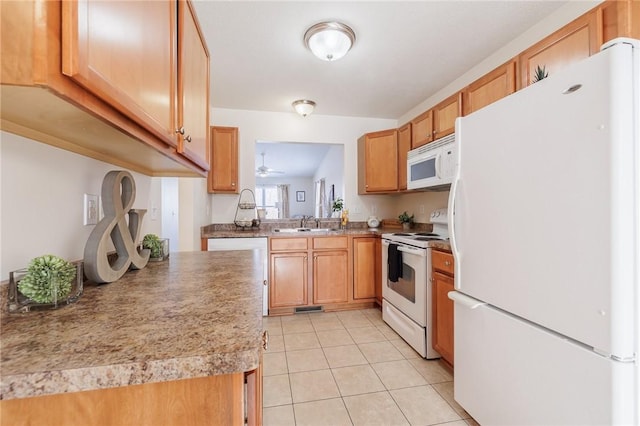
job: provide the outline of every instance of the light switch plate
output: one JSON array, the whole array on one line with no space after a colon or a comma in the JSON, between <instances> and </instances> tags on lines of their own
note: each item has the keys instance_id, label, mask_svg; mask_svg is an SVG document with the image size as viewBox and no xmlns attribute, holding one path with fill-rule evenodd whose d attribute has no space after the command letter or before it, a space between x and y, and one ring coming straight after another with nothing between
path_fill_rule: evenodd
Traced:
<instances>
[{"instance_id":1,"label":"light switch plate","mask_svg":"<svg viewBox=\"0 0 640 426\"><path fill-rule=\"evenodd\" d=\"M98 213L99 209L98 200L98 196L91 194L84 194L84 202L83 225L93 225L97 224L98 220Z\"/></svg>"}]
</instances>

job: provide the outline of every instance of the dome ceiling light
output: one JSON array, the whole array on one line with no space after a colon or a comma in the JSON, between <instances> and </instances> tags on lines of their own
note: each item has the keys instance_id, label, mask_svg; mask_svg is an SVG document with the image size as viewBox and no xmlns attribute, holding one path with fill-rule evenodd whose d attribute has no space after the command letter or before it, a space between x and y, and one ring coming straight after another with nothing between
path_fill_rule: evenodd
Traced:
<instances>
[{"instance_id":1,"label":"dome ceiling light","mask_svg":"<svg viewBox=\"0 0 640 426\"><path fill-rule=\"evenodd\" d=\"M307 30L304 36L305 45L319 58L326 61L334 61L343 57L351 48L355 40L355 32L348 26L338 22L323 22L314 25Z\"/></svg>"},{"instance_id":2,"label":"dome ceiling light","mask_svg":"<svg viewBox=\"0 0 640 426\"><path fill-rule=\"evenodd\" d=\"M304 117L312 113L316 105L314 101L303 99L297 100L292 103L293 107L298 114Z\"/></svg>"}]
</instances>

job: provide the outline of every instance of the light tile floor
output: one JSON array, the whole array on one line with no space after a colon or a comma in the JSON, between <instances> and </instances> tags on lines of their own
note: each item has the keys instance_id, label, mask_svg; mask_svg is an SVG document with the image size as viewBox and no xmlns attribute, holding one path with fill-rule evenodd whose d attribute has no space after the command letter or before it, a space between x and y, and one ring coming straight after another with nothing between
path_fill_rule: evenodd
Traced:
<instances>
[{"instance_id":1,"label":"light tile floor","mask_svg":"<svg viewBox=\"0 0 640 426\"><path fill-rule=\"evenodd\" d=\"M315 425L325 426L352 425L426 425L445 424L449 426L478 425L453 399L453 376L435 360L424 360L389 327L384 323L378 308L330 313L312 313L289 316L264 318L265 329L269 332L269 346L264 355L263 390L264 426Z\"/></svg>"}]
</instances>

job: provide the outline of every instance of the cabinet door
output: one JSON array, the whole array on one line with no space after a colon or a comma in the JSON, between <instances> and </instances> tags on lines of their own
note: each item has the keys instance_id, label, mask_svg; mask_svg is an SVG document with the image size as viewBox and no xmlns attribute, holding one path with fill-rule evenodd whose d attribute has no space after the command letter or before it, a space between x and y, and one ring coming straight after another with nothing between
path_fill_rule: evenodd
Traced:
<instances>
[{"instance_id":1,"label":"cabinet door","mask_svg":"<svg viewBox=\"0 0 640 426\"><path fill-rule=\"evenodd\" d=\"M176 146L175 135L176 53L176 2L102 1L79 0L62 2L62 72L94 94L129 117L168 144Z\"/></svg>"},{"instance_id":2,"label":"cabinet door","mask_svg":"<svg viewBox=\"0 0 640 426\"><path fill-rule=\"evenodd\" d=\"M411 132L412 136L411 143L411 149L414 149L427 143L433 141L433 133L434 129L433 124L433 110L428 110L411 121L412 128Z\"/></svg>"},{"instance_id":3,"label":"cabinet door","mask_svg":"<svg viewBox=\"0 0 640 426\"><path fill-rule=\"evenodd\" d=\"M209 70L209 53L195 14L191 2L180 0L178 4L178 26L179 30L178 41L178 127L183 134L178 134L178 152L204 170L209 170Z\"/></svg>"},{"instance_id":4,"label":"cabinet door","mask_svg":"<svg viewBox=\"0 0 640 426\"><path fill-rule=\"evenodd\" d=\"M549 36L527 49L519 55L520 73L520 89L532 83L535 75L535 71L538 66L544 67L550 76L567 65L578 61L598 52L602 42L602 29L598 24L597 14L595 11L583 15Z\"/></svg>"},{"instance_id":5,"label":"cabinet door","mask_svg":"<svg viewBox=\"0 0 640 426\"><path fill-rule=\"evenodd\" d=\"M440 103L433 108L434 114L434 139L437 139L453 133L455 128L455 119L462 115L462 91L451 96Z\"/></svg>"},{"instance_id":6,"label":"cabinet door","mask_svg":"<svg viewBox=\"0 0 640 426\"><path fill-rule=\"evenodd\" d=\"M272 253L270 256L270 275L269 304L270 308L287 307L307 305L308 300L307 297L307 252L297 252L295 253Z\"/></svg>"},{"instance_id":7,"label":"cabinet door","mask_svg":"<svg viewBox=\"0 0 640 426\"><path fill-rule=\"evenodd\" d=\"M433 302L432 310L433 344L434 347L450 365L454 366L454 332L453 301L448 298L448 293L454 290L454 280L450 276L435 272L433 275L432 298Z\"/></svg>"},{"instance_id":8,"label":"cabinet door","mask_svg":"<svg viewBox=\"0 0 640 426\"><path fill-rule=\"evenodd\" d=\"M398 162L397 139L397 130L394 129L367 134L358 140L358 177L359 193L393 192L397 190L398 186Z\"/></svg>"},{"instance_id":9,"label":"cabinet door","mask_svg":"<svg viewBox=\"0 0 640 426\"><path fill-rule=\"evenodd\" d=\"M411 123L408 123L398 129L398 190L407 190L407 155L409 150L411 150Z\"/></svg>"},{"instance_id":10,"label":"cabinet door","mask_svg":"<svg viewBox=\"0 0 640 426\"><path fill-rule=\"evenodd\" d=\"M364 299L376 297L376 283L378 274L376 272L377 263L376 265L377 251L378 247L375 241L379 241L379 238L365 237L353 239L353 299Z\"/></svg>"},{"instance_id":11,"label":"cabinet door","mask_svg":"<svg viewBox=\"0 0 640 426\"><path fill-rule=\"evenodd\" d=\"M211 127L211 150L210 167L208 178L208 191L212 193L238 193L238 187L237 183L238 173L238 129L234 127Z\"/></svg>"},{"instance_id":12,"label":"cabinet door","mask_svg":"<svg viewBox=\"0 0 640 426\"><path fill-rule=\"evenodd\" d=\"M515 92L516 84L515 73L516 61L512 60L495 69L489 73L472 83L463 91L463 111L465 116L474 112Z\"/></svg>"},{"instance_id":13,"label":"cabinet door","mask_svg":"<svg viewBox=\"0 0 640 426\"><path fill-rule=\"evenodd\" d=\"M339 251L314 252L313 275L313 304L332 303L348 302L348 256L347 251Z\"/></svg>"}]
</instances>

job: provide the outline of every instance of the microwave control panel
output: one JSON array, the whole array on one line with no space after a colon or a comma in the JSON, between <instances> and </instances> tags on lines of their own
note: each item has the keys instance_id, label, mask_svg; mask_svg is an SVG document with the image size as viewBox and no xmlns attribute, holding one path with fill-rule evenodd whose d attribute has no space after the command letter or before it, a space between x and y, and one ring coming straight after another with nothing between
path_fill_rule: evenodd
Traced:
<instances>
[{"instance_id":1,"label":"microwave control panel","mask_svg":"<svg viewBox=\"0 0 640 426\"><path fill-rule=\"evenodd\" d=\"M441 178L446 178L454 176L456 171L456 146L452 144L451 145L443 147L440 156L440 168Z\"/></svg>"}]
</instances>

